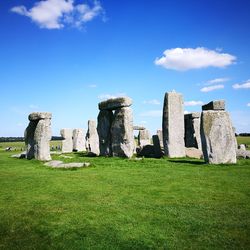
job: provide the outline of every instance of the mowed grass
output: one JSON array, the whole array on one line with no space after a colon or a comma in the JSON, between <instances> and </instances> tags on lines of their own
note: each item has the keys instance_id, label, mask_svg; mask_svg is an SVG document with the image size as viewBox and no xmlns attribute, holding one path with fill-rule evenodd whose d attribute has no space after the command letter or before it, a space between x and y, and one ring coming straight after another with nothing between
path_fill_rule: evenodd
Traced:
<instances>
[{"instance_id":1,"label":"mowed grass","mask_svg":"<svg viewBox=\"0 0 250 250\"><path fill-rule=\"evenodd\" d=\"M57 155L52 157L67 162L91 162L91 167L74 170L52 169L44 166L41 161L10 158L11 152L0 151L0 249L250 249L250 160L240 160L237 165L209 166L199 160L183 159L153 159L133 160L114 158L90 158L78 153L67 154L74 159L65 159Z\"/></svg>"},{"instance_id":2,"label":"mowed grass","mask_svg":"<svg viewBox=\"0 0 250 250\"><path fill-rule=\"evenodd\" d=\"M248 137L238 136L237 139L238 144L246 144L248 146L247 149L250 150L250 137Z\"/></svg>"}]
</instances>

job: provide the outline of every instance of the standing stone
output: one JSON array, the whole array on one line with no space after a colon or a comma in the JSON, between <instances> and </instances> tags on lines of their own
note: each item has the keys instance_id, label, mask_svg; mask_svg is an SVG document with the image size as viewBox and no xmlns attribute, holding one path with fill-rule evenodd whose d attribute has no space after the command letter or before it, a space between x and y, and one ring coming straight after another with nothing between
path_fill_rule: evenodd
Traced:
<instances>
[{"instance_id":1,"label":"standing stone","mask_svg":"<svg viewBox=\"0 0 250 250\"><path fill-rule=\"evenodd\" d=\"M138 145L142 148L143 146L151 144L150 135L150 134L149 130L139 130L138 139Z\"/></svg>"},{"instance_id":2,"label":"standing stone","mask_svg":"<svg viewBox=\"0 0 250 250\"><path fill-rule=\"evenodd\" d=\"M111 133L111 127L113 119L113 112L109 110L102 110L99 112L98 119L98 124L97 129L99 137L99 141L100 153L101 156L108 156L112 155Z\"/></svg>"},{"instance_id":3,"label":"standing stone","mask_svg":"<svg viewBox=\"0 0 250 250\"><path fill-rule=\"evenodd\" d=\"M156 158L159 158L163 155L162 150L160 143L160 140L158 135L153 135L152 137L154 148L154 153Z\"/></svg>"},{"instance_id":4,"label":"standing stone","mask_svg":"<svg viewBox=\"0 0 250 250\"><path fill-rule=\"evenodd\" d=\"M129 158L132 157L134 148L133 126L133 118L132 109L129 107L125 107L118 109L115 111L114 118L111 129L112 142L112 146L113 156L125 157Z\"/></svg>"},{"instance_id":5,"label":"standing stone","mask_svg":"<svg viewBox=\"0 0 250 250\"><path fill-rule=\"evenodd\" d=\"M86 150L85 145L85 141L84 130L79 128L80 129L74 129L73 132L73 151L75 151L79 152L84 151Z\"/></svg>"},{"instance_id":6,"label":"standing stone","mask_svg":"<svg viewBox=\"0 0 250 250\"><path fill-rule=\"evenodd\" d=\"M206 162L211 164L232 163L236 163L236 152L235 137L230 117L228 112L224 111L218 111L211 110L207 111L203 111L201 118L201 133L202 147L204 158Z\"/></svg>"},{"instance_id":7,"label":"standing stone","mask_svg":"<svg viewBox=\"0 0 250 250\"><path fill-rule=\"evenodd\" d=\"M186 113L184 117L185 119L185 146L187 147L191 147L196 148L200 150L202 150L200 134L200 112L192 112L194 113L187 114Z\"/></svg>"},{"instance_id":8,"label":"standing stone","mask_svg":"<svg viewBox=\"0 0 250 250\"><path fill-rule=\"evenodd\" d=\"M66 129L61 129L60 133L63 138L62 143L62 153L69 153L73 151L73 142L72 138L73 134L72 129L70 129L64 128Z\"/></svg>"},{"instance_id":9,"label":"standing stone","mask_svg":"<svg viewBox=\"0 0 250 250\"><path fill-rule=\"evenodd\" d=\"M51 160L50 151L51 129L51 119L52 115L51 113L43 112L34 112L29 115L29 118L30 122L27 128L26 127L24 138L25 136L26 152L26 158L29 159L35 158L35 159L43 161L47 161Z\"/></svg>"},{"instance_id":10,"label":"standing stone","mask_svg":"<svg viewBox=\"0 0 250 250\"><path fill-rule=\"evenodd\" d=\"M86 136L86 148L87 150L89 155L98 156L99 156L100 152L99 147L99 138L96 127L96 122L92 120L89 120L88 123L88 130Z\"/></svg>"},{"instance_id":11,"label":"standing stone","mask_svg":"<svg viewBox=\"0 0 250 250\"><path fill-rule=\"evenodd\" d=\"M160 147L163 148L164 148L163 141L163 135L162 130L158 129L157 132L158 137L160 142Z\"/></svg>"},{"instance_id":12,"label":"standing stone","mask_svg":"<svg viewBox=\"0 0 250 250\"><path fill-rule=\"evenodd\" d=\"M163 133L163 139L165 155L172 157L185 157L184 133L184 121L183 102L182 95L178 93L173 92L169 92L165 94L163 110L163 128L162 126Z\"/></svg>"}]
</instances>

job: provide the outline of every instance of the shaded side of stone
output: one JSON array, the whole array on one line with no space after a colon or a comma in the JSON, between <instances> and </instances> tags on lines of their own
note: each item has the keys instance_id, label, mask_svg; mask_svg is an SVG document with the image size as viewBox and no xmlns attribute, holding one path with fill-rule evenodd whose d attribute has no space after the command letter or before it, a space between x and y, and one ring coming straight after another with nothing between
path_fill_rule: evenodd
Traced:
<instances>
[{"instance_id":1,"label":"shaded side of stone","mask_svg":"<svg viewBox=\"0 0 250 250\"><path fill-rule=\"evenodd\" d=\"M163 156L162 148L160 144L160 140L158 135L153 135L152 138L154 149L154 156L157 158L159 158Z\"/></svg>"},{"instance_id":2,"label":"shaded side of stone","mask_svg":"<svg viewBox=\"0 0 250 250\"><path fill-rule=\"evenodd\" d=\"M86 134L86 148L89 155L95 156L99 156L100 152L99 147L99 138L98 133L96 127L96 122L92 120L89 120L88 123L88 130Z\"/></svg>"},{"instance_id":3,"label":"shaded side of stone","mask_svg":"<svg viewBox=\"0 0 250 250\"><path fill-rule=\"evenodd\" d=\"M217 101L212 101L207 104L203 105L202 108L203 111L210 110L225 110L225 101L223 100L215 100Z\"/></svg>"}]
</instances>

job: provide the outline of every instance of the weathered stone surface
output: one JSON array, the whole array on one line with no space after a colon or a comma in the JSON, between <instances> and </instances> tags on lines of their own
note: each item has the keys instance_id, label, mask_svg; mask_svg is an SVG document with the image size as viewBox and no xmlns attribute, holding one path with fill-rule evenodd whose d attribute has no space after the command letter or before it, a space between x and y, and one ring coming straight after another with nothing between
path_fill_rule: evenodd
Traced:
<instances>
[{"instance_id":1,"label":"weathered stone surface","mask_svg":"<svg viewBox=\"0 0 250 250\"><path fill-rule=\"evenodd\" d=\"M215 100L217 101L212 101L207 104L203 105L202 108L203 111L210 110L225 110L225 101L223 100Z\"/></svg>"},{"instance_id":2,"label":"weathered stone surface","mask_svg":"<svg viewBox=\"0 0 250 250\"><path fill-rule=\"evenodd\" d=\"M112 148L113 156L126 157L130 158L133 154L134 147L133 126L133 118L132 109L129 107L125 107L116 110L114 115L114 119L112 124L111 131Z\"/></svg>"},{"instance_id":3,"label":"weathered stone surface","mask_svg":"<svg viewBox=\"0 0 250 250\"><path fill-rule=\"evenodd\" d=\"M200 134L200 113L198 112L193 112L195 113L185 114L184 118L185 122L185 146L188 147L194 147L199 149L202 150Z\"/></svg>"},{"instance_id":4,"label":"weathered stone surface","mask_svg":"<svg viewBox=\"0 0 250 250\"><path fill-rule=\"evenodd\" d=\"M62 153L69 153L73 151L73 138L72 140L73 133L72 129L64 128L65 129L61 129L60 133L63 139L62 142Z\"/></svg>"},{"instance_id":5,"label":"weathered stone surface","mask_svg":"<svg viewBox=\"0 0 250 250\"><path fill-rule=\"evenodd\" d=\"M48 112L34 112L30 114L28 118L30 121L34 121L42 119L50 119L52 118L52 114Z\"/></svg>"},{"instance_id":6,"label":"weathered stone surface","mask_svg":"<svg viewBox=\"0 0 250 250\"><path fill-rule=\"evenodd\" d=\"M113 120L113 112L109 110L101 110L98 115L98 122L97 129L99 137L99 141L100 153L101 156L108 156L112 155L111 133L111 128Z\"/></svg>"},{"instance_id":7,"label":"weathered stone surface","mask_svg":"<svg viewBox=\"0 0 250 250\"><path fill-rule=\"evenodd\" d=\"M89 155L95 156L99 156L100 152L99 147L99 138L98 133L96 127L96 121L90 120L88 122L88 130L86 136L86 148Z\"/></svg>"},{"instance_id":8,"label":"weathered stone surface","mask_svg":"<svg viewBox=\"0 0 250 250\"><path fill-rule=\"evenodd\" d=\"M150 135L150 134L149 130L140 130L138 136L138 144L140 148L141 146L141 148L146 145L151 144Z\"/></svg>"},{"instance_id":9,"label":"weathered stone surface","mask_svg":"<svg viewBox=\"0 0 250 250\"><path fill-rule=\"evenodd\" d=\"M211 164L236 163L236 153L235 136L233 132L233 129L230 117L228 112L224 111L203 111L201 118L201 133L202 147L204 158L206 162Z\"/></svg>"},{"instance_id":10,"label":"weathered stone surface","mask_svg":"<svg viewBox=\"0 0 250 250\"><path fill-rule=\"evenodd\" d=\"M165 94L164 104L163 109L163 124L162 128L163 132L163 139L165 155L172 157L185 157L184 132L184 119L183 102L182 95L178 93L174 92L170 92Z\"/></svg>"},{"instance_id":11,"label":"weathered stone surface","mask_svg":"<svg viewBox=\"0 0 250 250\"><path fill-rule=\"evenodd\" d=\"M90 163L86 162L76 163L75 162L71 163L63 163L62 161L54 160L52 161L50 161L44 164L46 166L54 168L77 168L86 167L90 166Z\"/></svg>"},{"instance_id":12,"label":"weathered stone surface","mask_svg":"<svg viewBox=\"0 0 250 250\"><path fill-rule=\"evenodd\" d=\"M84 130L79 128L78 129L74 129L73 132L73 151L79 152L84 151L86 150L85 143L85 139Z\"/></svg>"},{"instance_id":13,"label":"weathered stone surface","mask_svg":"<svg viewBox=\"0 0 250 250\"><path fill-rule=\"evenodd\" d=\"M237 159L243 158L246 159L250 159L250 151L242 149L237 149L236 153L237 157Z\"/></svg>"},{"instance_id":14,"label":"weathered stone surface","mask_svg":"<svg viewBox=\"0 0 250 250\"><path fill-rule=\"evenodd\" d=\"M120 98L115 98L104 101L99 103L99 109L102 110L114 110L125 107L128 107L132 105L132 99L128 97L118 97Z\"/></svg>"},{"instance_id":15,"label":"weathered stone surface","mask_svg":"<svg viewBox=\"0 0 250 250\"><path fill-rule=\"evenodd\" d=\"M159 158L163 156L162 148L160 144L160 140L158 135L153 135L152 138L153 143L154 147L154 156L157 158Z\"/></svg>"},{"instance_id":16,"label":"weathered stone surface","mask_svg":"<svg viewBox=\"0 0 250 250\"><path fill-rule=\"evenodd\" d=\"M186 150L186 156L192 158L201 159L203 158L203 154L201 150L198 149L193 147L189 148L186 147L185 152Z\"/></svg>"},{"instance_id":17,"label":"weathered stone surface","mask_svg":"<svg viewBox=\"0 0 250 250\"><path fill-rule=\"evenodd\" d=\"M244 150L246 150L246 146L244 144L240 144L238 148Z\"/></svg>"},{"instance_id":18,"label":"weathered stone surface","mask_svg":"<svg viewBox=\"0 0 250 250\"><path fill-rule=\"evenodd\" d=\"M58 160L54 160L50 161L44 164L45 166L54 167L59 166L57 165L63 164L63 162Z\"/></svg>"},{"instance_id":19,"label":"weathered stone surface","mask_svg":"<svg viewBox=\"0 0 250 250\"><path fill-rule=\"evenodd\" d=\"M138 150L138 156L143 157L150 158L154 158L156 157L155 152L154 145L151 145L147 144L149 145L144 145L143 147Z\"/></svg>"},{"instance_id":20,"label":"weathered stone surface","mask_svg":"<svg viewBox=\"0 0 250 250\"><path fill-rule=\"evenodd\" d=\"M163 141L163 135L162 130L158 129L157 132L157 133L160 143L161 148L164 148Z\"/></svg>"},{"instance_id":21,"label":"weathered stone surface","mask_svg":"<svg viewBox=\"0 0 250 250\"><path fill-rule=\"evenodd\" d=\"M51 129L51 113L43 112L35 112L37 113L32 113L28 116L30 121L28 126L25 131L24 138L25 136L26 152L26 159L30 159L34 158L38 160L45 161L51 160L50 151Z\"/></svg>"},{"instance_id":22,"label":"weathered stone surface","mask_svg":"<svg viewBox=\"0 0 250 250\"><path fill-rule=\"evenodd\" d=\"M142 126L133 126L133 130L137 130L140 131L141 130L145 130L146 128Z\"/></svg>"}]
</instances>

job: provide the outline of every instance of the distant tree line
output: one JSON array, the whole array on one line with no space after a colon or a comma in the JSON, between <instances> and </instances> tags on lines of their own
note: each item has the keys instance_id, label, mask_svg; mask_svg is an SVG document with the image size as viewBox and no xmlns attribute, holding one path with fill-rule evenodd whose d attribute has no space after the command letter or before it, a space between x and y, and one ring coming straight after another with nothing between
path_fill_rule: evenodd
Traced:
<instances>
[{"instance_id":1,"label":"distant tree line","mask_svg":"<svg viewBox=\"0 0 250 250\"><path fill-rule=\"evenodd\" d=\"M235 135L238 136L249 137L250 135L250 133L240 133Z\"/></svg>"},{"instance_id":2,"label":"distant tree line","mask_svg":"<svg viewBox=\"0 0 250 250\"><path fill-rule=\"evenodd\" d=\"M20 142L24 141L24 137L0 137L0 142ZM52 139L50 139L54 141L58 141L62 140L62 137L60 136L52 136Z\"/></svg>"}]
</instances>

